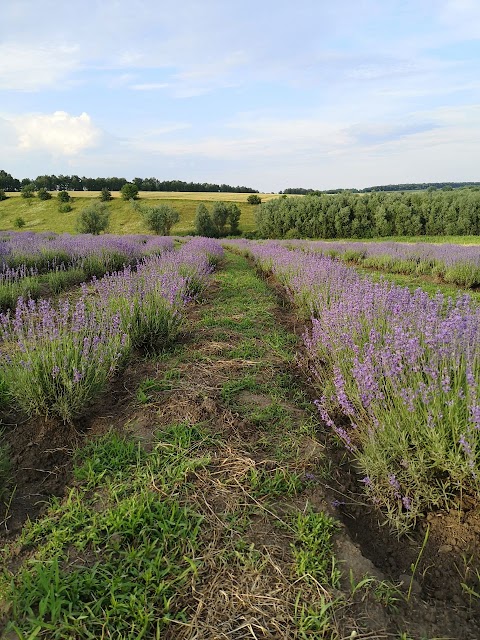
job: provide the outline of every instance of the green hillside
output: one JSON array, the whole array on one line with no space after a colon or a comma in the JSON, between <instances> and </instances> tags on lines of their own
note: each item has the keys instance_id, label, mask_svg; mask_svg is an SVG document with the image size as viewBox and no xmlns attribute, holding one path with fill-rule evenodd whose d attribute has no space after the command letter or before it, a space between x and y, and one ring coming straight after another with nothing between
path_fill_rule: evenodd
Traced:
<instances>
[{"instance_id":1,"label":"green hillside","mask_svg":"<svg viewBox=\"0 0 480 640\"><path fill-rule=\"evenodd\" d=\"M76 218L79 212L94 199L98 198L99 192L69 192L72 197L72 211L68 213L58 212L59 203L54 193L51 200L41 201L37 197L25 199L17 193L11 193L7 199L0 202L0 230L15 230L15 220L20 217L26 222L22 230L65 232L75 233ZM216 201L230 201L237 202L242 212L240 227L242 231L251 231L255 230L254 212L256 207L245 202L249 194L219 193L141 192L139 202L147 201L149 203L161 202L175 207L180 215L180 222L171 229L173 234L184 235L193 231L193 223L197 205L203 201L207 206ZM111 211L111 222L109 232L114 233L143 233L147 231L139 214L133 210L130 203L122 200L119 194L113 192L114 199L108 204ZM277 197L275 194L260 194L263 201Z\"/></svg>"}]
</instances>

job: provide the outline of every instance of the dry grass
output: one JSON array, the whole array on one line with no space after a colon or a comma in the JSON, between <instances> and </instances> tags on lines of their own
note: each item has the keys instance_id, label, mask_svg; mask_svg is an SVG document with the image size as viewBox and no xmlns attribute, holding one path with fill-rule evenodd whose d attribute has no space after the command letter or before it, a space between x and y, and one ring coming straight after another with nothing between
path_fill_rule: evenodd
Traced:
<instances>
[{"instance_id":1,"label":"dry grass","mask_svg":"<svg viewBox=\"0 0 480 640\"><path fill-rule=\"evenodd\" d=\"M317 582L300 579L295 575L290 547L294 538L288 524L273 512L266 503L255 498L246 487L249 472L259 465L250 456L236 447L225 446L216 451L216 455L209 466L196 475L193 489L187 499L205 518L205 531L201 569L179 598L179 603L187 609L189 623L172 626L166 638L185 640L224 640L299 638L298 631L299 610L319 601L332 602L340 595L333 590L329 592ZM332 617L328 625L329 637L338 637L332 609ZM246 528L242 536L236 529ZM283 526L277 527L271 523L277 522Z\"/></svg>"}]
</instances>

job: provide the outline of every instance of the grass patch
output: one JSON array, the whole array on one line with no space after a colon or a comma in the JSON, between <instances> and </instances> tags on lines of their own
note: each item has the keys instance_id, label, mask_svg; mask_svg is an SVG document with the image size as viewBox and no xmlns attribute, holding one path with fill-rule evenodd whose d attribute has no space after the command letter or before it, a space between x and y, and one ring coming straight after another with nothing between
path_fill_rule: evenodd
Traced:
<instances>
[{"instance_id":1,"label":"grass patch","mask_svg":"<svg viewBox=\"0 0 480 640\"><path fill-rule=\"evenodd\" d=\"M203 518L179 500L177 489L184 485L187 474L206 465L209 460L197 451L207 440L197 428L181 423L158 435L153 451L146 455L136 442L112 433L90 444L77 455L76 476L78 483L63 502L55 501L44 518L26 527L20 541L29 556L15 575L3 569L2 582L4 620L7 632L16 632L18 637L81 638L113 637L130 639L158 637L173 620L182 621L185 615L175 601L176 592L197 572L196 552Z\"/></svg>"},{"instance_id":2,"label":"grass patch","mask_svg":"<svg viewBox=\"0 0 480 640\"><path fill-rule=\"evenodd\" d=\"M283 468L279 468L271 470L254 468L250 470L248 478L252 494L258 497L267 496L271 497L280 496L293 496L300 492L303 488L302 480L299 475L291 472Z\"/></svg>"}]
</instances>

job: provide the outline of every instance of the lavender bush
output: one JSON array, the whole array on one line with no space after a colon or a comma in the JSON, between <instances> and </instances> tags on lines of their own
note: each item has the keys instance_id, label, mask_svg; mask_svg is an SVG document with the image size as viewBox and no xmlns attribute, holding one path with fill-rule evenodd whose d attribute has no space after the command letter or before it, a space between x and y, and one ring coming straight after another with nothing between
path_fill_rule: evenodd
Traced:
<instances>
[{"instance_id":1,"label":"lavender bush","mask_svg":"<svg viewBox=\"0 0 480 640\"><path fill-rule=\"evenodd\" d=\"M6 314L0 317L3 335L6 344L3 375L8 391L18 406L28 414L56 414L66 421L80 412L104 387L107 381L115 372L130 348L129 334L120 330L120 315L100 316L83 297L74 306L66 300L56 309L49 300L19 301L14 315Z\"/></svg>"},{"instance_id":2,"label":"lavender bush","mask_svg":"<svg viewBox=\"0 0 480 640\"><path fill-rule=\"evenodd\" d=\"M243 243L243 251L247 247L261 269L271 271L285 286L294 300L311 316L311 326L305 333L304 339L320 394L316 404L325 423L333 429L356 460L365 490L399 531L413 525L418 515L435 506L445 506L460 492L476 492L480 487L480 310L466 294L453 299L438 294L433 300L421 290L412 293L407 289L386 282L374 283L332 258L288 250L277 243L261 245Z\"/></svg>"}]
</instances>

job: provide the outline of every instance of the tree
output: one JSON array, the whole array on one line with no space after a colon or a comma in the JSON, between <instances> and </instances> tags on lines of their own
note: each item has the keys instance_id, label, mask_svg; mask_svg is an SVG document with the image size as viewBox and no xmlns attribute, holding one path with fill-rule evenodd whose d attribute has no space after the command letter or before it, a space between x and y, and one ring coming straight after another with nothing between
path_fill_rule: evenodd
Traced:
<instances>
[{"instance_id":1,"label":"tree","mask_svg":"<svg viewBox=\"0 0 480 640\"><path fill-rule=\"evenodd\" d=\"M35 195L35 185L30 182L23 185L21 189L21 196L24 198L33 198Z\"/></svg>"},{"instance_id":2,"label":"tree","mask_svg":"<svg viewBox=\"0 0 480 640\"><path fill-rule=\"evenodd\" d=\"M125 183L121 188L121 192L123 200L127 201L132 199L134 200L138 198L138 192L139 190L137 185L133 183Z\"/></svg>"},{"instance_id":3,"label":"tree","mask_svg":"<svg viewBox=\"0 0 480 640\"><path fill-rule=\"evenodd\" d=\"M8 173L2 169L0 172L0 189L7 191L17 191L20 187L20 181L14 178Z\"/></svg>"},{"instance_id":4,"label":"tree","mask_svg":"<svg viewBox=\"0 0 480 640\"><path fill-rule=\"evenodd\" d=\"M237 204L233 203L229 204L228 220L230 227L230 235L238 235L240 231L239 228L239 223L240 219L241 211Z\"/></svg>"},{"instance_id":5,"label":"tree","mask_svg":"<svg viewBox=\"0 0 480 640\"><path fill-rule=\"evenodd\" d=\"M42 187L43 188L38 189L37 195L39 199L44 201L52 198L52 196L48 190L46 188Z\"/></svg>"},{"instance_id":6,"label":"tree","mask_svg":"<svg viewBox=\"0 0 480 640\"><path fill-rule=\"evenodd\" d=\"M247 199L247 203L253 205L258 205L262 203L260 196L259 196L256 194L250 194Z\"/></svg>"},{"instance_id":7,"label":"tree","mask_svg":"<svg viewBox=\"0 0 480 640\"><path fill-rule=\"evenodd\" d=\"M101 231L105 231L108 229L110 217L110 213L106 204L101 202L95 202L81 210L77 219L77 230L81 233L89 233L95 235L99 235Z\"/></svg>"},{"instance_id":8,"label":"tree","mask_svg":"<svg viewBox=\"0 0 480 640\"><path fill-rule=\"evenodd\" d=\"M225 226L227 222L230 212L228 203L223 202L215 202L213 206L211 217L213 224L217 230L217 235L220 237L225 235Z\"/></svg>"},{"instance_id":9,"label":"tree","mask_svg":"<svg viewBox=\"0 0 480 640\"><path fill-rule=\"evenodd\" d=\"M99 198L101 202L107 202L113 199L110 191L105 187L103 188L102 189Z\"/></svg>"},{"instance_id":10,"label":"tree","mask_svg":"<svg viewBox=\"0 0 480 640\"><path fill-rule=\"evenodd\" d=\"M57 195L58 200L62 203L66 203L70 202L71 198L67 191L63 190L60 190Z\"/></svg>"},{"instance_id":11,"label":"tree","mask_svg":"<svg viewBox=\"0 0 480 640\"><path fill-rule=\"evenodd\" d=\"M206 237L217 237L217 230L212 220L208 209L205 204L201 203L197 206L196 213L194 222L195 228L195 234Z\"/></svg>"},{"instance_id":12,"label":"tree","mask_svg":"<svg viewBox=\"0 0 480 640\"><path fill-rule=\"evenodd\" d=\"M144 219L144 222L148 229L159 235L169 235L172 226L178 222L180 218L178 211L174 208L166 204L161 204L156 206L135 207L135 209L139 210Z\"/></svg>"}]
</instances>

